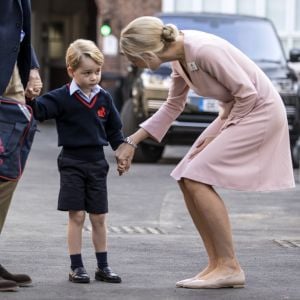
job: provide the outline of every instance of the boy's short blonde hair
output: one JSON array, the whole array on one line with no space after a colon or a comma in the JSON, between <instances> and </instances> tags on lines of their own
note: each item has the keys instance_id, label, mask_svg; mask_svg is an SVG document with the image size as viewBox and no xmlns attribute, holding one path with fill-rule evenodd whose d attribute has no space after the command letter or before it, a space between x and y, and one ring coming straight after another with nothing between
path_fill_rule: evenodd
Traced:
<instances>
[{"instance_id":1,"label":"boy's short blonde hair","mask_svg":"<svg viewBox=\"0 0 300 300\"><path fill-rule=\"evenodd\" d=\"M74 71L75 70L79 67L81 60L82 56L85 56L90 58L96 62L100 66L102 66L104 62L104 57L101 51L100 50L93 41L84 39L78 39L71 43L67 50L66 55L66 63L67 67L71 67Z\"/></svg>"}]
</instances>

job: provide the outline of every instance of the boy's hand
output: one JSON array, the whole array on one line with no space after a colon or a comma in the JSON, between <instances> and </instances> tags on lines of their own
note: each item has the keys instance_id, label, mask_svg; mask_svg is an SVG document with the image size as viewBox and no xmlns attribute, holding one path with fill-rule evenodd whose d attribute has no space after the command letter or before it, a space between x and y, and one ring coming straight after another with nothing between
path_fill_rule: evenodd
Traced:
<instances>
[{"instance_id":1,"label":"boy's hand","mask_svg":"<svg viewBox=\"0 0 300 300\"><path fill-rule=\"evenodd\" d=\"M131 162L133 158L135 150L132 146L126 143L122 143L117 149L115 153L116 159L118 164L117 171L118 171L120 176L125 172L128 171L131 165Z\"/></svg>"},{"instance_id":2,"label":"boy's hand","mask_svg":"<svg viewBox=\"0 0 300 300\"><path fill-rule=\"evenodd\" d=\"M25 95L27 99L31 99L37 97L40 93L43 85L40 77L39 72L37 69L31 69L30 72L29 78L25 91Z\"/></svg>"},{"instance_id":3,"label":"boy's hand","mask_svg":"<svg viewBox=\"0 0 300 300\"><path fill-rule=\"evenodd\" d=\"M127 168L128 160L126 159L122 160L120 160L118 161L118 165L117 170L119 174L119 176L123 175L123 172L124 174L126 170L128 170Z\"/></svg>"}]
</instances>

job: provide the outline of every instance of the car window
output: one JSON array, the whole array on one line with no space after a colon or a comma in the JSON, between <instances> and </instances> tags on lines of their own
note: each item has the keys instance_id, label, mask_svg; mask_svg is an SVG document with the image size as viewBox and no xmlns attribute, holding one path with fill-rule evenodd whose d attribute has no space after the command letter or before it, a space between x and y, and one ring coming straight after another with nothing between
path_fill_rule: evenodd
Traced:
<instances>
[{"instance_id":1,"label":"car window","mask_svg":"<svg viewBox=\"0 0 300 300\"><path fill-rule=\"evenodd\" d=\"M147 69L146 68L144 72L148 74L155 74L159 76L166 77L164 76L168 76L172 73L171 64L168 62L166 63L161 64L159 68L155 70Z\"/></svg>"},{"instance_id":2,"label":"car window","mask_svg":"<svg viewBox=\"0 0 300 300\"><path fill-rule=\"evenodd\" d=\"M257 62L273 63L278 64L280 63L285 64L285 59L283 50L276 34L270 22L265 20L253 19L241 19L219 18L215 17L211 18L207 17L185 17L163 16L161 18L167 25L168 23L175 24L180 29L185 30L183 29L199 30L217 35L227 40L237 47L253 60Z\"/></svg>"}]
</instances>

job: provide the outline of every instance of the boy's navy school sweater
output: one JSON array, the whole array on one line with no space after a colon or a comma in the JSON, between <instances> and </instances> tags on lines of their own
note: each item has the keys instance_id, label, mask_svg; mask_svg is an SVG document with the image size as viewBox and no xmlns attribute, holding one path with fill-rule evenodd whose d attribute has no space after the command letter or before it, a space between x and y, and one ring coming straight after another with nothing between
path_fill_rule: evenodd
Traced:
<instances>
[{"instance_id":1,"label":"boy's navy school sweater","mask_svg":"<svg viewBox=\"0 0 300 300\"><path fill-rule=\"evenodd\" d=\"M109 93L103 89L94 97L90 103L86 101L76 93L70 96L69 85L64 85L62 87L49 92L39 97L32 101L27 102L32 107L34 116L37 120L42 121L55 118L58 136L58 146L63 146L63 153L72 157L90 161L100 159L104 157L103 150L103 146L110 144L113 150L116 150L120 144L124 142L124 138L121 130L122 126L119 114Z\"/></svg>"}]
</instances>

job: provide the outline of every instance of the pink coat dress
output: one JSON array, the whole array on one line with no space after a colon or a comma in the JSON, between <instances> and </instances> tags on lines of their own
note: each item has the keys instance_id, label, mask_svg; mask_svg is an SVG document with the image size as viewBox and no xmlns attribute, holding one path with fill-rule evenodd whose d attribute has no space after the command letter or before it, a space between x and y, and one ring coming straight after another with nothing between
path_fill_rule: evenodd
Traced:
<instances>
[{"instance_id":1,"label":"pink coat dress","mask_svg":"<svg viewBox=\"0 0 300 300\"><path fill-rule=\"evenodd\" d=\"M185 56L188 67L188 77L178 61L172 62L172 81L167 101L153 116L140 125L157 140L161 141L173 122L183 110L189 88L202 96L218 99L221 107L230 111L228 118L224 120L216 118L197 139L187 154L176 167L170 175L177 180L184 178L218 187L246 191L270 191L290 188L295 186L291 157L288 126L285 108L279 95L268 78L258 66L239 50L223 39L203 32L185 30L184 35L184 44ZM208 136L215 136L217 137L192 159L189 158L189 152Z\"/></svg>"}]
</instances>

